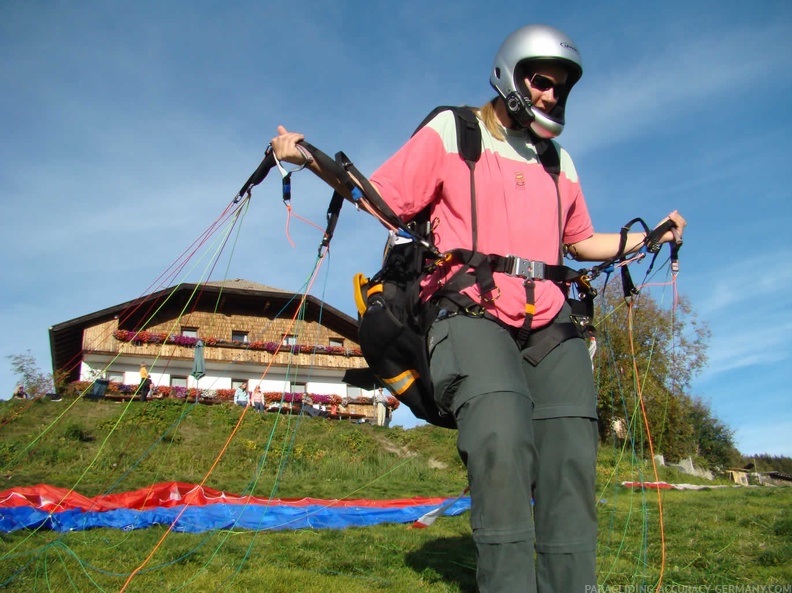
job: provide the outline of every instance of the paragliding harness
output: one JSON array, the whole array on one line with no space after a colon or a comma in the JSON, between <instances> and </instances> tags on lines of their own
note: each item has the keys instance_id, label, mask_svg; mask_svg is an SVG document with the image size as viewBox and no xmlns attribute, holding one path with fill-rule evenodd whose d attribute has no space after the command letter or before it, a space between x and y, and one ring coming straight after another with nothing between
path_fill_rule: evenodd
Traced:
<instances>
[{"instance_id":1,"label":"paragliding harness","mask_svg":"<svg viewBox=\"0 0 792 593\"><path fill-rule=\"evenodd\" d=\"M564 254L560 251L557 265L510 255L484 254L476 250L477 230L474 171L481 154L481 133L476 115L469 107L437 107L425 118L416 132L442 111L452 110L456 124L458 152L470 170L472 238L471 249L457 248L441 253L434 247L429 209L424 210L406 224L398 217L342 151L333 159L304 140L297 144L346 190L355 205L361 206L391 228L383 259L383 266L370 280L359 274L355 276L355 299L359 314L359 344L369 369L349 369L343 381L364 388L385 387L418 417L438 426L456 428L453 417L440 411L434 400L426 338L431 323L440 316L466 315L491 319L509 330L526 359L535 366L562 341L577 337L594 340L593 301L597 293L590 281L621 266L626 299L638 294L625 267L652 252L656 259L663 233L674 229L670 220L651 231L642 219L636 218L622 228L618 253L607 261L587 269L575 270L561 264ZM498 292L493 276L495 272L523 278L526 292L525 321L520 329L505 325L462 291L476 284L484 302L497 298ZM531 328L534 312L534 289L536 280L549 280L561 287L571 308L570 321L555 322L535 330ZM234 197L234 203L250 197L252 188L262 182L272 168L277 166L283 177L283 198L288 207L291 196L291 174L281 166L270 147L261 163ZM560 172L559 153L551 141L533 138L538 160L555 182L558 200L559 245L563 244L563 225L558 179ZM439 267L461 264L427 303L420 300L421 279ZM327 211L327 226L319 250L320 256L329 246L345 198L336 190ZM643 249L629 257L625 255L627 233L634 223L640 223L646 233ZM676 240L671 246L671 269L676 274L677 255L683 241L676 235Z\"/></svg>"},{"instance_id":2,"label":"paragliding harness","mask_svg":"<svg viewBox=\"0 0 792 593\"><path fill-rule=\"evenodd\" d=\"M434 400L426 341L429 326L439 316L465 315L492 319L510 332L527 360L536 365L560 343L571 338L593 336L593 299L595 295L584 273L559 264L548 264L519 257L485 254L477 251L477 225L474 171L481 154L481 132L476 114L470 108L438 107L421 124L416 132L443 110L451 110L455 118L458 153L470 169L471 209L473 233L471 249L454 249L440 254L433 246L432 225L427 208L408 223L414 237L419 237L422 241L390 231L383 258L383 267L369 280L359 273L354 280L355 298L359 314L359 341L362 353L377 379L418 417L438 426L455 428L455 419L439 410ZM497 271L524 279L527 301L524 324L520 329L504 324L462 291L475 284L481 294L497 298L498 291L493 276ZM577 298L568 299L573 309L570 321L550 324L538 330L530 329L534 311L534 289L536 280L549 280L558 283L567 295L571 284L576 284ZM453 264L462 264L424 304L420 297L421 280L435 269ZM551 141L536 141L539 161L554 180L557 188L560 165L558 152ZM559 236L563 233L559 196Z\"/></svg>"}]
</instances>

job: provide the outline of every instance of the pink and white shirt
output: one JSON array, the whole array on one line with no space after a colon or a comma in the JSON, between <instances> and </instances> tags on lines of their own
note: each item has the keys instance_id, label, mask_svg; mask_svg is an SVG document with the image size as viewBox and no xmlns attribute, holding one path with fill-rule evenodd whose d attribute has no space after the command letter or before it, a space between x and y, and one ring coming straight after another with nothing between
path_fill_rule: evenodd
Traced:
<instances>
[{"instance_id":1,"label":"pink and white shirt","mask_svg":"<svg viewBox=\"0 0 792 593\"><path fill-rule=\"evenodd\" d=\"M505 140L500 141L492 137L480 121L482 136L482 153L475 170L478 239L476 248L478 252L501 255L514 255L553 264L560 263L558 197L553 179L543 168L527 133L507 131ZM436 247L442 252L457 248L472 249L471 201L469 168L458 154L454 113L445 110L426 125L374 173L370 180L394 211L406 221L431 204L431 218L438 221L434 229ZM561 172L559 182L564 243L575 243L591 236L594 231L573 163L567 152L556 144L560 157ZM464 291L490 313L509 325L520 327L525 317L526 294L522 279L497 272L495 278L497 289L485 296L494 300L482 300L476 285ZM550 281L536 281L535 312L531 327L542 327L553 319L564 303L564 296L560 288ZM453 268L434 272L424 282L422 296L428 299L453 272Z\"/></svg>"}]
</instances>

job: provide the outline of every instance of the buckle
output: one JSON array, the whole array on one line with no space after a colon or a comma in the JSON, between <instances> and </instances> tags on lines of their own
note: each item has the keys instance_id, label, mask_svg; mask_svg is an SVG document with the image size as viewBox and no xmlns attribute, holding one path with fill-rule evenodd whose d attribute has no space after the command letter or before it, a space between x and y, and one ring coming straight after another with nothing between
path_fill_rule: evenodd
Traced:
<instances>
[{"instance_id":1,"label":"buckle","mask_svg":"<svg viewBox=\"0 0 792 593\"><path fill-rule=\"evenodd\" d=\"M481 295L481 301L484 303L492 303L496 300L501 297L501 292L500 287L496 286L494 290L496 290L497 291L494 297L489 298L483 295Z\"/></svg>"},{"instance_id":2,"label":"buckle","mask_svg":"<svg viewBox=\"0 0 792 593\"><path fill-rule=\"evenodd\" d=\"M485 312L484 308L479 305L472 305L464 308L464 314L469 317L477 318L484 317Z\"/></svg>"},{"instance_id":3,"label":"buckle","mask_svg":"<svg viewBox=\"0 0 792 593\"><path fill-rule=\"evenodd\" d=\"M507 274L511 276L517 276L528 280L537 279L545 279L545 263L540 261L529 260L516 256L508 256L512 261L511 270Z\"/></svg>"}]
</instances>

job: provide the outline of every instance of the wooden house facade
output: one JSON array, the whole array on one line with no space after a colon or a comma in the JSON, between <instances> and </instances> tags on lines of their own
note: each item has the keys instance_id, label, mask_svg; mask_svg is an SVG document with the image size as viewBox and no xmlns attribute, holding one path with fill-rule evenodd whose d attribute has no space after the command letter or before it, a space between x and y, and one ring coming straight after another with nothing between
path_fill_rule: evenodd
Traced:
<instances>
[{"instance_id":1,"label":"wooden house facade","mask_svg":"<svg viewBox=\"0 0 792 593\"><path fill-rule=\"evenodd\" d=\"M355 415L373 419L372 392L345 384L341 379L347 369L362 369L367 366L357 344L357 324L355 319L309 295L300 310L301 295L238 279L208 284L184 284L55 325L49 329L53 371L63 385L102 379L118 385L139 385L141 364L145 364L155 385L168 393L173 389L197 390L204 395L227 392L246 382L250 392L258 385L263 392L292 394L308 393L314 396L338 396L347 405L362 406ZM203 377L195 378L196 348L199 339L202 345Z\"/></svg>"}]
</instances>

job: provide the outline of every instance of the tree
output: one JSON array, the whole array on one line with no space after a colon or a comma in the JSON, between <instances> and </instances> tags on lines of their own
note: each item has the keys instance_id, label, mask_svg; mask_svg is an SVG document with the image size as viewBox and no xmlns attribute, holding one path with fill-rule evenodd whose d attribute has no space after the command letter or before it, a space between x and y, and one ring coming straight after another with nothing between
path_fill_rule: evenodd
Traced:
<instances>
[{"instance_id":1,"label":"tree","mask_svg":"<svg viewBox=\"0 0 792 593\"><path fill-rule=\"evenodd\" d=\"M29 349L25 354L8 355L6 358L10 359L12 371L18 376L25 389L26 393L33 397L42 396L53 390L53 380L51 376L40 370L32 353Z\"/></svg>"},{"instance_id":2,"label":"tree","mask_svg":"<svg viewBox=\"0 0 792 593\"><path fill-rule=\"evenodd\" d=\"M707 460L710 464L721 467L733 467L741 462L741 455L734 445L734 431L712 415L709 404L700 399L696 398L692 400L689 414L699 455Z\"/></svg>"},{"instance_id":3,"label":"tree","mask_svg":"<svg viewBox=\"0 0 792 593\"><path fill-rule=\"evenodd\" d=\"M764 472L771 471L777 471L788 475L792 475L792 458L786 456L765 454L755 454L750 456L743 455L736 465L743 467L750 463L754 465L754 471Z\"/></svg>"},{"instance_id":4,"label":"tree","mask_svg":"<svg viewBox=\"0 0 792 593\"><path fill-rule=\"evenodd\" d=\"M646 290L630 301L625 301L619 282L615 280L606 288L601 286L597 313L598 347L595 370L599 396L600 436L603 441L615 436L613 424L626 423L638 440L637 445L648 455L644 415L656 451L673 460L697 453L699 449L697 441L701 434L695 430L690 414L693 401L688 393L691 381L706 364L707 343L710 333L706 325L698 321L688 301L682 296L673 310L665 310Z\"/></svg>"}]
</instances>

